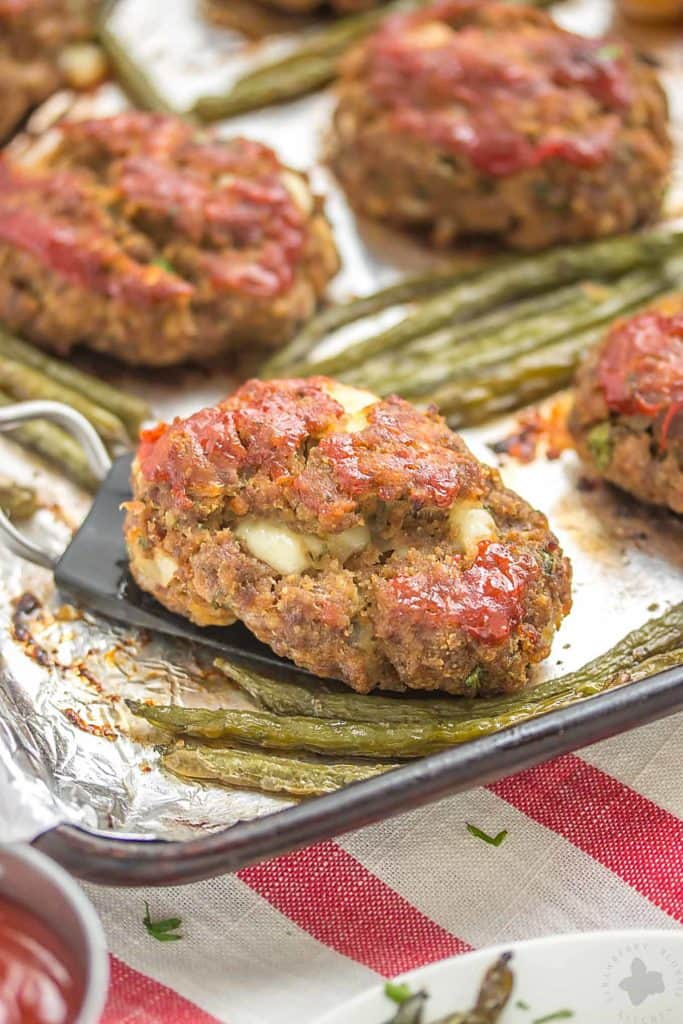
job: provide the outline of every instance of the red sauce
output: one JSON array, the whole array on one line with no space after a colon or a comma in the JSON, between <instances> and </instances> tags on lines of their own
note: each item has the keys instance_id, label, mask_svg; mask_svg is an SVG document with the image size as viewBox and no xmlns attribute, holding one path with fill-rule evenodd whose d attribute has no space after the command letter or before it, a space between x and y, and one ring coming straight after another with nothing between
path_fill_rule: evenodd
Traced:
<instances>
[{"instance_id":1,"label":"red sauce","mask_svg":"<svg viewBox=\"0 0 683 1024\"><path fill-rule=\"evenodd\" d=\"M296 455L305 440L326 430L343 412L342 407L321 388L319 378L274 382L249 381L225 402L217 406L204 409L184 420L178 419L170 425L163 424L141 434L138 463L142 475L150 482L169 485L176 503L183 508L192 508L192 499L237 482L240 473L258 471L277 481L296 469Z\"/></svg>"},{"instance_id":2,"label":"red sauce","mask_svg":"<svg viewBox=\"0 0 683 1024\"><path fill-rule=\"evenodd\" d=\"M394 578L387 584L396 613L437 629L460 628L484 644L497 645L506 641L524 616L526 594L531 583L539 577L540 569L533 557L525 553L515 553L503 544L481 542L477 557L471 566L461 573L444 564L437 564L431 572Z\"/></svg>"},{"instance_id":3,"label":"red sauce","mask_svg":"<svg viewBox=\"0 0 683 1024\"><path fill-rule=\"evenodd\" d=\"M77 285L115 298L120 297L138 304L186 300L194 290L190 284L159 266L139 263L125 252L107 231L106 215L101 207L90 202L86 184L75 175L61 170L46 176L31 175L15 168L6 160L0 160L0 239L28 252L37 260Z\"/></svg>"},{"instance_id":4,"label":"red sauce","mask_svg":"<svg viewBox=\"0 0 683 1024\"><path fill-rule=\"evenodd\" d=\"M0 203L0 239L27 251L39 261L75 284L115 298L121 298L142 304L187 299L195 289L185 281L157 266L139 264L119 248L114 241L92 229L85 229L70 225L60 219L49 217L31 209L7 208Z\"/></svg>"},{"instance_id":5,"label":"red sauce","mask_svg":"<svg viewBox=\"0 0 683 1024\"><path fill-rule=\"evenodd\" d=\"M472 457L448 445L445 430L441 421L433 421L400 399L392 398L368 409L368 425L361 431L349 434L333 433L322 440L314 454L316 466L320 460L325 463L334 482L341 493L356 500L375 495L382 501L391 502L409 500L414 507L449 508L465 486L469 488L479 477L479 469Z\"/></svg>"},{"instance_id":6,"label":"red sauce","mask_svg":"<svg viewBox=\"0 0 683 1024\"><path fill-rule=\"evenodd\" d=\"M40 920L14 904L0 901L0 1021L4 1024L71 1024L77 1016L83 997L75 963L53 934Z\"/></svg>"},{"instance_id":7,"label":"red sauce","mask_svg":"<svg viewBox=\"0 0 683 1024\"><path fill-rule=\"evenodd\" d=\"M196 259L198 275L207 275L216 292L238 291L258 297L275 297L291 288L306 239L306 220L280 178L282 169L274 153L260 144L240 139L220 143L214 139L193 138L186 125L171 118L134 112L99 121L77 122L63 129L67 145L75 146L76 157L87 162L104 160L107 180L123 202L127 216L137 225L153 224L152 234L157 237L160 224L163 237L172 242L187 239L199 249Z\"/></svg>"},{"instance_id":8,"label":"red sauce","mask_svg":"<svg viewBox=\"0 0 683 1024\"><path fill-rule=\"evenodd\" d=\"M39 7L43 5L44 0L0 0L0 18L9 18L22 13L34 7Z\"/></svg>"},{"instance_id":9,"label":"red sauce","mask_svg":"<svg viewBox=\"0 0 683 1024\"><path fill-rule=\"evenodd\" d=\"M252 482L259 490L264 481L275 485L280 495L314 515L325 528L335 530L343 517L353 513L365 498L409 502L413 508L448 509L458 494L480 492L484 472L470 454L458 447L443 420L420 412L399 398L390 398L369 408L367 427L351 435L336 428L345 410L326 390L326 378L274 382L250 381L219 406L202 410L187 419L143 433L138 455L139 470L148 481L169 486L176 506L190 511L195 500L216 495L225 487L241 483L247 490Z\"/></svg>"},{"instance_id":10,"label":"red sauce","mask_svg":"<svg viewBox=\"0 0 683 1024\"><path fill-rule=\"evenodd\" d=\"M500 5L490 4L488 9L465 0L445 0L423 12L390 18L368 45L370 87L375 98L390 112L396 129L418 135L455 154L466 156L480 172L504 177L555 159L586 168L598 166L610 156L619 127L620 114L631 106L632 90L626 48L564 32L537 12L526 23ZM443 38L419 35L429 25L442 27ZM456 30L448 33L449 22ZM562 127L578 123L581 127Z\"/></svg>"},{"instance_id":11,"label":"red sauce","mask_svg":"<svg viewBox=\"0 0 683 1024\"><path fill-rule=\"evenodd\" d=\"M611 331L602 351L598 368L598 380L610 410L626 415L642 415L661 420L661 443L665 445L672 421L683 409L683 312L669 316L655 310L650 310L616 325Z\"/></svg>"}]
</instances>

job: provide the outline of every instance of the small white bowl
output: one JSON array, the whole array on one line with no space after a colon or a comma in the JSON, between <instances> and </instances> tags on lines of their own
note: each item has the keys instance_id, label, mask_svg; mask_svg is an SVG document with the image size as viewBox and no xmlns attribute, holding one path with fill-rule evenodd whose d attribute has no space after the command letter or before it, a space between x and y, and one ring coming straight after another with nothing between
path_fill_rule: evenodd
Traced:
<instances>
[{"instance_id":1,"label":"small white bowl","mask_svg":"<svg viewBox=\"0 0 683 1024\"><path fill-rule=\"evenodd\" d=\"M49 858L28 846L17 844L0 844L0 899L5 898L37 918L57 937L72 956L82 973L78 979L83 993L82 1002L74 1024L98 1024L106 1001L109 976L107 948L101 924L93 908L79 887L67 873Z\"/></svg>"},{"instance_id":2,"label":"small white bowl","mask_svg":"<svg viewBox=\"0 0 683 1024\"><path fill-rule=\"evenodd\" d=\"M585 933L543 938L489 948L443 961L401 976L414 992L424 988L430 995L425 1021L435 1021L449 1013L471 1009L485 971L505 951L511 952L516 988L499 1024L533 1024L544 1019L572 1024L683 1024L683 930L677 931L628 931ZM396 1010L380 985L321 1018L318 1024L386 1024Z\"/></svg>"}]
</instances>

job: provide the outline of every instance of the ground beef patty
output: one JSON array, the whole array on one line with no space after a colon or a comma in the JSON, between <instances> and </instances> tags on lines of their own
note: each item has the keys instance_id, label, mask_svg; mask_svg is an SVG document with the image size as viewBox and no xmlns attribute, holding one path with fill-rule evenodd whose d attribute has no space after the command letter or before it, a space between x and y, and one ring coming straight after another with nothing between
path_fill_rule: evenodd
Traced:
<instances>
[{"instance_id":1,"label":"ground beef patty","mask_svg":"<svg viewBox=\"0 0 683 1024\"><path fill-rule=\"evenodd\" d=\"M127 506L125 530L133 577L164 605L201 625L228 624L238 619L279 654L320 675L342 679L357 691L409 688L483 694L516 690L526 682L529 667L547 656L554 631L570 608L570 569L544 516L502 485L498 472L480 463L434 411L421 412L397 396L380 401L374 395L319 377L269 382L250 381L222 404L144 433L133 471L134 498Z\"/></svg>"},{"instance_id":2,"label":"ground beef patty","mask_svg":"<svg viewBox=\"0 0 683 1024\"><path fill-rule=\"evenodd\" d=\"M664 300L655 307L614 325L601 344L588 355L578 373L575 400L570 419L570 427L581 456L608 480L645 501L666 506L683 515L683 300L682 296Z\"/></svg>"},{"instance_id":3,"label":"ground beef patty","mask_svg":"<svg viewBox=\"0 0 683 1024\"><path fill-rule=\"evenodd\" d=\"M467 0L444 0L425 10L389 18L371 38L352 50L342 64L338 105L334 115L331 160L355 208L375 218L428 229L435 244L446 244L461 236L491 236L524 250L625 231L657 215L667 184L671 161L666 98L653 70L634 55L626 44L585 38L561 30L546 13L523 6Z\"/></svg>"},{"instance_id":4,"label":"ground beef patty","mask_svg":"<svg viewBox=\"0 0 683 1024\"><path fill-rule=\"evenodd\" d=\"M308 12L323 7L328 7L332 10L341 14L356 12L378 6L385 0L263 0L267 5L282 10L293 13Z\"/></svg>"},{"instance_id":5,"label":"ground beef patty","mask_svg":"<svg viewBox=\"0 0 683 1024\"><path fill-rule=\"evenodd\" d=\"M67 45L86 38L92 34L95 4L90 0L0 0L0 140L7 136L27 112L62 85L63 75L60 65L60 56Z\"/></svg>"},{"instance_id":6,"label":"ground beef patty","mask_svg":"<svg viewBox=\"0 0 683 1024\"><path fill-rule=\"evenodd\" d=\"M282 165L272 149L241 138L225 141L205 132L200 134L179 118L133 112L110 118L62 124L54 145L28 168L5 156L0 162L0 321L38 344L65 354L79 343L134 364L161 365L217 357L243 344L273 347L283 343L311 313L338 265L335 245L319 199L312 194L305 176Z\"/></svg>"}]
</instances>

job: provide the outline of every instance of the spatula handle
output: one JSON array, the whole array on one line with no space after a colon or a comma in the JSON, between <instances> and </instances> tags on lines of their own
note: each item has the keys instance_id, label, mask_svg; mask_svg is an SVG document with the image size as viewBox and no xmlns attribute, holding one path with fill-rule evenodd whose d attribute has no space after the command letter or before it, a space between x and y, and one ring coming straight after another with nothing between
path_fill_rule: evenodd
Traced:
<instances>
[{"instance_id":1,"label":"spatula handle","mask_svg":"<svg viewBox=\"0 0 683 1024\"><path fill-rule=\"evenodd\" d=\"M0 408L0 432L9 431L30 420L39 419L47 420L61 427L74 437L82 447L92 471L99 480L104 480L111 466L111 460L105 447L92 425L80 414L67 405L51 401L25 401ZM4 543L13 553L32 563L51 570L55 567L57 560L53 553L28 538L14 526L4 512L0 511L0 543Z\"/></svg>"}]
</instances>

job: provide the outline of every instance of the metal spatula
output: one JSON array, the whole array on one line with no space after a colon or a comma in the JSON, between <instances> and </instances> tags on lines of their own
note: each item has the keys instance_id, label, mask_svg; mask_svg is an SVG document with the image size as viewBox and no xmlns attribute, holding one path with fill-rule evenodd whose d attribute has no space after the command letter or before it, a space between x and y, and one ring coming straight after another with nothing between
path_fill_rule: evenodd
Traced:
<instances>
[{"instance_id":1,"label":"metal spatula","mask_svg":"<svg viewBox=\"0 0 683 1024\"><path fill-rule=\"evenodd\" d=\"M101 614L118 622L209 645L230 657L275 668L281 671L294 671L292 663L278 657L239 623L228 627L199 627L168 611L136 585L128 571L128 560L123 535L123 513L120 505L131 497L129 482L132 454L123 455L112 462L98 435L87 420L69 407L55 402L35 401L14 404L0 409L0 432L10 430L27 421L39 418L53 422L65 429L81 444L93 472L102 482L89 513L64 552L58 556L26 537L0 512L0 543L4 543L16 554L32 563L51 570L61 593L75 599L85 610Z\"/></svg>"}]
</instances>

